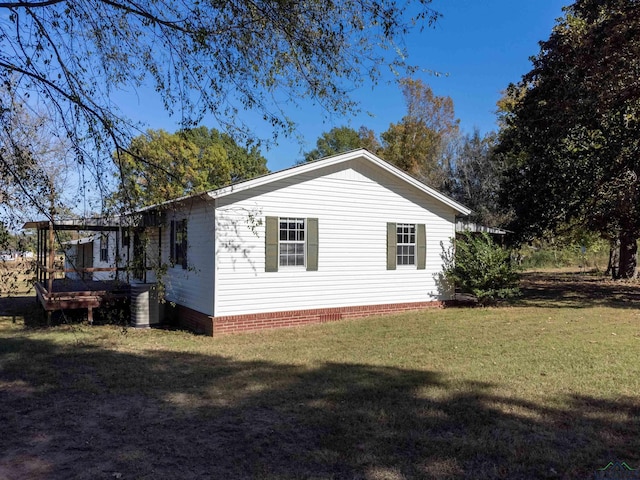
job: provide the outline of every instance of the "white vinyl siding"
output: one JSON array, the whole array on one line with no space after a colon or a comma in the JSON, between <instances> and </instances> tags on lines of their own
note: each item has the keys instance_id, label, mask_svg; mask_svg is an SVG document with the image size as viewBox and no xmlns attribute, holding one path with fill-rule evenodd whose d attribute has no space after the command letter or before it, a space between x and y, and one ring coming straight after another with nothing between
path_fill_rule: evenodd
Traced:
<instances>
[{"instance_id":1,"label":"white vinyl siding","mask_svg":"<svg viewBox=\"0 0 640 480\"><path fill-rule=\"evenodd\" d=\"M95 236L96 240L93 243L93 268L111 268L116 266L116 238L117 232L109 232ZM94 272L92 275L93 280L111 280L115 278L115 272L107 271L100 272ZM87 278L91 278L90 274Z\"/></svg>"},{"instance_id":2,"label":"white vinyl siding","mask_svg":"<svg viewBox=\"0 0 640 480\"><path fill-rule=\"evenodd\" d=\"M364 161L355 160L348 163L327 167L229 195L217 200L216 215L216 316L236 314L333 307L428 301L446 298L433 277L442 268L440 241L446 245L455 234L455 210L392 175ZM283 268L276 272L265 272L265 220L267 216L318 219L318 259L317 271ZM427 229L426 266L424 270L403 268L387 270L387 225L390 221L399 224L425 224Z\"/></svg>"},{"instance_id":3,"label":"white vinyl siding","mask_svg":"<svg viewBox=\"0 0 640 480\"><path fill-rule=\"evenodd\" d=\"M163 278L165 284L167 301L182 305L207 315L213 315L214 277L214 265L215 261L214 240L215 225L214 218L213 202L208 203L196 198L187 201L166 212L166 220L162 230L161 238L162 262L168 266L167 271ZM187 268L183 268L182 264L172 264L170 260L171 234L170 221L179 222L185 220L188 229L186 247Z\"/></svg>"}]
</instances>

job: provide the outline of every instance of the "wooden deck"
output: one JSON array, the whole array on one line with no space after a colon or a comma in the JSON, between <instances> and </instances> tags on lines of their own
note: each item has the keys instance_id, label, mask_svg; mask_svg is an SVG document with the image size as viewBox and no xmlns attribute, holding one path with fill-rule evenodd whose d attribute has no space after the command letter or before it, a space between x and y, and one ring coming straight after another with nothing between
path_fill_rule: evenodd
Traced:
<instances>
[{"instance_id":1,"label":"wooden deck","mask_svg":"<svg viewBox=\"0 0 640 480\"><path fill-rule=\"evenodd\" d=\"M93 309L105 305L108 301L126 299L130 298L130 284L120 281L73 280L66 278L62 279L54 279L51 291L47 290L47 283L38 281L35 285L36 295L49 317L53 311L69 309L88 309L88 320L91 324L93 320Z\"/></svg>"}]
</instances>

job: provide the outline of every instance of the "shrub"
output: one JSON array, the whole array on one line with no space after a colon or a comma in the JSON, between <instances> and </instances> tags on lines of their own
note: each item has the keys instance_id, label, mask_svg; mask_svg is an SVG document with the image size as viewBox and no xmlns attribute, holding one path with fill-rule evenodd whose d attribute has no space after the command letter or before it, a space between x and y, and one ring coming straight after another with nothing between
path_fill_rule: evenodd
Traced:
<instances>
[{"instance_id":1,"label":"shrub","mask_svg":"<svg viewBox=\"0 0 640 480\"><path fill-rule=\"evenodd\" d=\"M602 239L581 242L565 243L560 239L552 239L556 241L542 240L537 240L528 245L521 246L517 253L522 268L529 269L568 267L576 267L593 269L599 271L606 267L608 262L609 242Z\"/></svg>"},{"instance_id":2,"label":"shrub","mask_svg":"<svg viewBox=\"0 0 640 480\"><path fill-rule=\"evenodd\" d=\"M510 251L496 244L487 233L473 234L466 232L457 235L455 245L447 249L443 246L442 258L444 263L443 274L446 282L455 286L457 291L472 295L477 298L479 304L488 304L500 299L510 298L520 294L518 286L519 280L518 268L512 264Z\"/></svg>"}]
</instances>

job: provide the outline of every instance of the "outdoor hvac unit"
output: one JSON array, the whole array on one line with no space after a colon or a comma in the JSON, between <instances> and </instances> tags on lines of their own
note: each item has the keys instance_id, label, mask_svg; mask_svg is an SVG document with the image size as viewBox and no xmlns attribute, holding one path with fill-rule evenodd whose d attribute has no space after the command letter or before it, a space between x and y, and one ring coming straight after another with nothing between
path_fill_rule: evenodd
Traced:
<instances>
[{"instance_id":1,"label":"outdoor hvac unit","mask_svg":"<svg viewBox=\"0 0 640 480\"><path fill-rule=\"evenodd\" d=\"M131 326L138 328L147 328L159 325L161 321L160 305L158 300L157 287L156 283L131 283Z\"/></svg>"}]
</instances>

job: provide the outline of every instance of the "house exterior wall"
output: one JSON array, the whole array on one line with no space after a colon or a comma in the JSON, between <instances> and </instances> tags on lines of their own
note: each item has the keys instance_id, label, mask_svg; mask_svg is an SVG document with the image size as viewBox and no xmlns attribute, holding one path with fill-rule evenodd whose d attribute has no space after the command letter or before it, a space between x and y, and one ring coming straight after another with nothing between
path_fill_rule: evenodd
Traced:
<instances>
[{"instance_id":1,"label":"house exterior wall","mask_svg":"<svg viewBox=\"0 0 640 480\"><path fill-rule=\"evenodd\" d=\"M145 249L145 263L146 269L144 279L146 283L154 283L157 281L157 277L162 265L162 259L160 250L161 246L161 239L162 231L167 229L164 227L154 227L152 228L147 228L145 232L147 237L147 245Z\"/></svg>"},{"instance_id":2,"label":"house exterior wall","mask_svg":"<svg viewBox=\"0 0 640 480\"><path fill-rule=\"evenodd\" d=\"M117 232L105 232L96 235L93 244L93 268L112 268L116 266L116 244ZM106 271L102 272L93 272L93 280L111 280L115 279L116 273L115 271ZM105 261L101 260L101 237L107 238L107 260Z\"/></svg>"},{"instance_id":3,"label":"house exterior wall","mask_svg":"<svg viewBox=\"0 0 640 480\"><path fill-rule=\"evenodd\" d=\"M175 303L209 316L213 315L214 285L214 236L215 232L213 202L206 202L200 199L195 198L180 204L166 211L166 221L160 231L160 235L150 239L151 251L157 251L159 238L161 243L162 263L168 266L166 272L162 279L165 289L165 297L167 301ZM170 221L178 221L187 220L187 266L186 270L182 265L171 265L170 259L171 237Z\"/></svg>"},{"instance_id":4,"label":"house exterior wall","mask_svg":"<svg viewBox=\"0 0 640 480\"><path fill-rule=\"evenodd\" d=\"M117 258L117 266L120 270L117 274L118 280L125 282L131 282L131 274L129 270L130 264L133 258L133 254L132 241L130 236L129 245L124 245L124 232L126 228L124 227L119 231L113 233L118 236L119 250Z\"/></svg>"},{"instance_id":5,"label":"house exterior wall","mask_svg":"<svg viewBox=\"0 0 640 480\"><path fill-rule=\"evenodd\" d=\"M437 284L434 275L441 271L441 242L447 244L455 235L455 210L364 160L356 160L319 169L225 196L216 200L215 221L217 235L215 239L215 317L289 311L372 305L436 302L448 299L447 294ZM277 272L265 272L265 220L267 216L318 218L318 271L307 271L301 267L280 267ZM399 266L394 270L387 270L387 222L425 224L427 239L426 269L420 271L414 266Z\"/></svg>"},{"instance_id":6,"label":"house exterior wall","mask_svg":"<svg viewBox=\"0 0 640 480\"><path fill-rule=\"evenodd\" d=\"M82 278L93 279L92 274L88 273L83 274L75 269L80 269L93 266L93 240L82 243L78 243L65 246L64 266L65 272L65 277L72 280L79 280Z\"/></svg>"}]
</instances>

